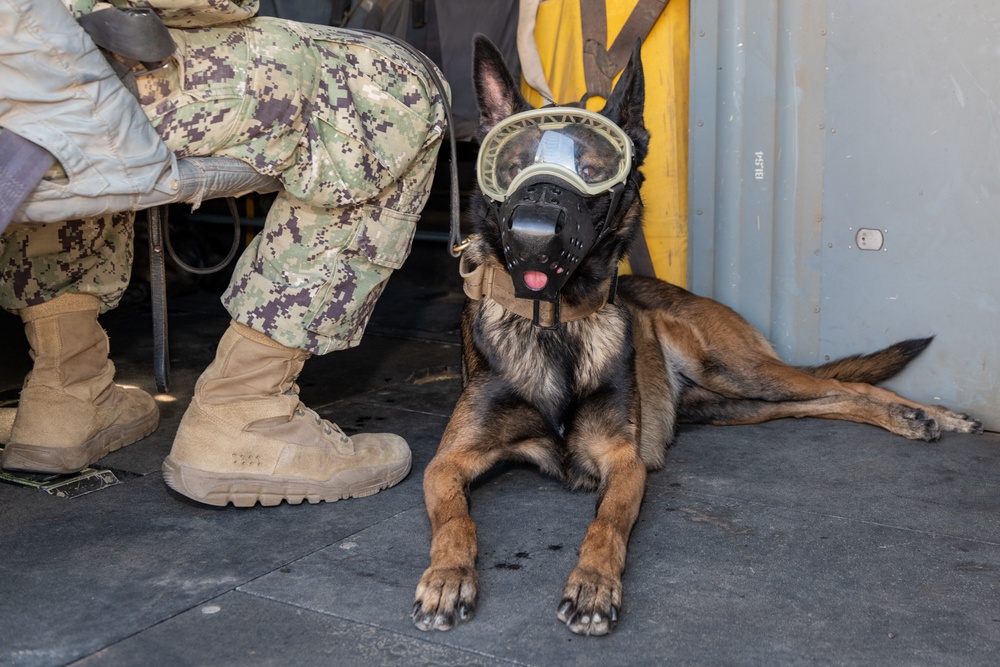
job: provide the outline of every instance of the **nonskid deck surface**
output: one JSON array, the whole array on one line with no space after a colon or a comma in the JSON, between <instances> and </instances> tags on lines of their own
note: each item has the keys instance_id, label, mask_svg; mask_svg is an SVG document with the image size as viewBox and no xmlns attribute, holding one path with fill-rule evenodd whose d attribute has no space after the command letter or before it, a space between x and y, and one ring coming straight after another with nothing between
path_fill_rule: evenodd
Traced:
<instances>
[{"instance_id":1,"label":"nonskid deck surface","mask_svg":"<svg viewBox=\"0 0 1000 667\"><path fill-rule=\"evenodd\" d=\"M481 600L474 620L450 632L422 633L410 621L414 588L428 561L430 530L423 503L421 480L459 392L458 320L462 297L456 269L438 243L418 242L408 265L394 277L359 348L310 360L300 380L303 402L348 431L391 431L405 436L413 452L413 469L399 485L366 498L311 504L219 508L191 503L168 489L160 473L183 410L228 321L216 294L204 291L170 298L171 394L159 397L162 421L155 434L104 458L95 468L112 471L118 482L72 498L0 481L0 665L47 665L566 665L993 664L1000 639L1000 500L1000 437L946 434L938 444L913 443L871 427L820 420L790 420L749 427L683 427L662 471L651 474L642 510L629 545L621 620L610 638L575 637L555 618L561 592L594 509L595 494L571 492L531 468L511 466L492 471L472 489L472 512L478 526ZM141 302L105 316L119 381L153 391L150 309ZM0 403L14 399L30 360L17 317L0 317Z\"/></svg>"}]
</instances>

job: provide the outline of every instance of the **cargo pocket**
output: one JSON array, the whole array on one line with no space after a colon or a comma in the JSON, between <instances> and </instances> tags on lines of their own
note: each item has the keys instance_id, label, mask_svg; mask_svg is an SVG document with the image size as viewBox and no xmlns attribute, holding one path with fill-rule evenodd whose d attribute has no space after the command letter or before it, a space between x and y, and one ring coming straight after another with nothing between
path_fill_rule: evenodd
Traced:
<instances>
[{"instance_id":1,"label":"cargo pocket","mask_svg":"<svg viewBox=\"0 0 1000 667\"><path fill-rule=\"evenodd\" d=\"M403 213L385 208L366 207L366 221L364 233L358 237L366 237L363 250L371 263L394 269L400 268L409 254L419 215Z\"/></svg>"},{"instance_id":2,"label":"cargo pocket","mask_svg":"<svg viewBox=\"0 0 1000 667\"><path fill-rule=\"evenodd\" d=\"M392 271L401 267L409 253L419 216L382 208L362 207L359 211L362 217L357 232L347 246L339 253L332 281L321 290L322 295L310 310L308 330L320 338L313 341L312 350L321 353L353 346L359 342L372 311Z\"/></svg>"}]
</instances>

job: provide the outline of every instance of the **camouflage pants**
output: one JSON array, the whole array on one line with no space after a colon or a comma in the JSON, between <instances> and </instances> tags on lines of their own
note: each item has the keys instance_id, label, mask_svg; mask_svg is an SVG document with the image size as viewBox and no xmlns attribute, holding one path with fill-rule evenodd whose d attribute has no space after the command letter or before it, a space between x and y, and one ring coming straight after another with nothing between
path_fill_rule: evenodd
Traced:
<instances>
[{"instance_id":1,"label":"camouflage pants","mask_svg":"<svg viewBox=\"0 0 1000 667\"><path fill-rule=\"evenodd\" d=\"M284 188L269 211L263 229L242 255L222 300L232 317L284 344L320 354L356 345L389 276L407 258L417 218L427 198L445 122L441 97L421 65L402 48L381 38L336 29L257 17L248 21L210 28L170 31L179 47L175 66L140 78L140 103L164 141L179 156L225 156L242 160L261 173L279 178ZM105 310L116 306L128 282L132 259L132 213L46 225L12 225L0 240L0 307L14 310L44 302L64 292L88 292L100 298Z\"/></svg>"}]
</instances>

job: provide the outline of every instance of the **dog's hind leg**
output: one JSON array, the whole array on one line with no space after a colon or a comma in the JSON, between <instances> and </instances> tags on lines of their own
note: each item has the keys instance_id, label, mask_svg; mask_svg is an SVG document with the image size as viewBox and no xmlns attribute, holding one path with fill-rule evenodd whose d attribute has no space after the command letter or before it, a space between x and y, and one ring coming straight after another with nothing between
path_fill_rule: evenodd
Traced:
<instances>
[{"instance_id":1,"label":"dog's hind leg","mask_svg":"<svg viewBox=\"0 0 1000 667\"><path fill-rule=\"evenodd\" d=\"M712 376L703 377L705 385L689 387L683 391L679 412L683 421L727 425L756 423L787 417L814 417L845 420L876 425L909 439L933 441L938 439L942 431L977 433L982 431L981 422L943 407L916 403L886 389L864 383L840 381L828 378L818 378L777 361L768 361L755 365L751 373L737 374L730 368L724 374L713 368Z\"/></svg>"},{"instance_id":2,"label":"dog's hind leg","mask_svg":"<svg viewBox=\"0 0 1000 667\"><path fill-rule=\"evenodd\" d=\"M765 337L738 314L719 303L655 281L634 278L626 282L621 290L633 307L652 319L666 358L678 368L690 385L682 391L680 414L682 420L718 423L753 423L786 416L812 416L852 420L877 425L910 439L935 440L942 430L973 433L982 432L981 422L941 406L919 404L873 384L895 375L926 348L931 339L906 340L877 352L848 358L811 369L794 368L780 360ZM711 399L693 390L702 388L714 395ZM798 406L766 405L794 403Z\"/></svg>"},{"instance_id":3,"label":"dog's hind leg","mask_svg":"<svg viewBox=\"0 0 1000 667\"><path fill-rule=\"evenodd\" d=\"M908 438L929 441L938 440L941 430L935 420L922 411L900 404L882 404L862 397L838 395L813 399L776 402L751 399L731 399L700 388L690 391L682 403L682 421L693 423L720 425L737 425L754 424L777 419L811 417L843 420L876 425Z\"/></svg>"},{"instance_id":4,"label":"dog's hind leg","mask_svg":"<svg viewBox=\"0 0 1000 667\"><path fill-rule=\"evenodd\" d=\"M595 519L588 529L580 550L579 562L568 577L557 615L574 633L588 635L607 635L617 622L622 602L621 575L624 569L628 537L639 513L646 480L646 467L639 455L634 433L623 432L607 435L606 414L596 410L578 420L570 443L601 479Z\"/></svg>"},{"instance_id":5,"label":"dog's hind leg","mask_svg":"<svg viewBox=\"0 0 1000 667\"><path fill-rule=\"evenodd\" d=\"M923 338L902 341L870 354L853 356L836 360L818 367L799 368L805 373L820 378L829 378L848 383L860 383L866 385L876 385L898 373L930 344L932 338ZM917 403L881 388L872 386L870 392L881 394L882 398L923 411L937 421L942 431L953 431L965 433L982 433L982 423L966 414L955 412L943 406Z\"/></svg>"}]
</instances>

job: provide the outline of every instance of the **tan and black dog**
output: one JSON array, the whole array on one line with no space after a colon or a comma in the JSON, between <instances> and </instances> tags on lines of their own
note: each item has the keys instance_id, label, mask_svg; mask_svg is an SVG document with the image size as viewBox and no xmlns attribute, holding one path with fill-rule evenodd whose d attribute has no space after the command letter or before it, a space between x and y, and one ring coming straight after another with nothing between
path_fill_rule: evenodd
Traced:
<instances>
[{"instance_id":1,"label":"tan and black dog","mask_svg":"<svg viewBox=\"0 0 1000 667\"><path fill-rule=\"evenodd\" d=\"M480 198L472 204L477 227L462 262L469 299L462 317L464 387L437 452L424 474L425 501L432 527L431 562L418 584L412 618L418 628L446 630L472 617L477 601L477 538L468 503L469 483L502 460L529 461L575 488L598 489L597 513L583 540L578 561L564 589L556 614L575 634L602 635L611 631L619 617L627 542L640 508L647 472L661 467L679 421L712 424L748 424L786 417L821 417L873 424L910 439L933 441L944 431L981 432L980 422L942 407L918 404L874 385L897 374L930 343L930 339L903 341L876 353L835 361L816 368L795 368L781 361L760 332L727 307L660 280L623 275L613 301L607 298L618 265L639 229L643 212L637 190L642 177L637 171L649 143L643 123L644 85L638 46L602 112L632 138L636 159L611 230L581 263L561 292L563 321L550 330L532 324L532 301L512 297L496 211ZM494 46L480 36L475 43L475 81L483 133L508 116L529 109ZM610 197L595 198L593 216L606 216Z\"/></svg>"}]
</instances>

